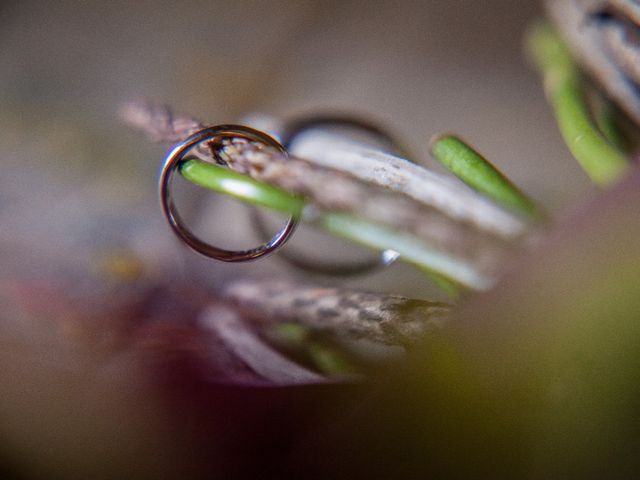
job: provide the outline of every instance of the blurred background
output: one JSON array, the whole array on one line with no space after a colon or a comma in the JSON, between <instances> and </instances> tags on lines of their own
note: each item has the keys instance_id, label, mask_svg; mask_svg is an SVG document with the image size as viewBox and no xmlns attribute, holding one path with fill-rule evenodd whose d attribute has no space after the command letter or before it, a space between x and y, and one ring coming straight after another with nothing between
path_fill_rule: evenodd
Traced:
<instances>
[{"instance_id":1,"label":"blurred background","mask_svg":"<svg viewBox=\"0 0 640 480\"><path fill-rule=\"evenodd\" d=\"M542 13L538 3L524 0L322 1L297 0L277 2L145 2L66 2L4 1L0 6L0 279L5 292L15 288L15 279L37 282L41 317L51 312L60 292L47 286L58 279L73 280L72 296L91 299L88 307L51 338L38 323L23 322L21 307L4 299L0 351L0 454L6 453L8 475L36 477L44 472L66 476L75 460L75 449L82 447L86 461L79 469L91 478L103 463L110 463L116 472L147 472L150 464L163 471L157 452L175 452L158 433L163 425L152 406L140 417L139 404L152 403L127 359L126 347L107 369L95 348L103 343L100 322L78 334L78 320L101 305L93 302L112 274L136 276L136 268L188 282L218 283L239 275L294 275L276 256L251 265L219 265L189 252L170 234L158 207L156 188L158 169L168 146L155 144L123 124L116 113L124 102L142 97L171 105L208 123L233 123L254 112L285 118L302 113L336 111L358 114L387 126L417 154L418 160L437 168L427 155L428 138L439 132L455 132L473 144L527 192L555 214L564 211L592 187L564 147L544 97L541 81L524 60L520 41L527 24ZM395 265L387 270L341 282L349 285L428 298L432 291L410 267ZM245 236L242 218L228 215L217 223ZM89 434L75 415L88 409L85 419L101 419ZM67 345L68 336L79 335L81 347ZM124 288L123 294L135 296L137 290ZM97 398L103 399L97 407L86 407ZM313 281L335 283L333 278Z\"/></svg>"},{"instance_id":2,"label":"blurred background","mask_svg":"<svg viewBox=\"0 0 640 480\"><path fill-rule=\"evenodd\" d=\"M457 1L351 2L179 2L67 3L7 2L2 7L0 95L2 99L0 138L3 166L0 182L1 248L14 251L1 257L13 270L42 269L41 261L26 265L24 254L50 261L63 257L66 268L102 252L119 248L132 251L151 265L186 256L191 268L207 275L259 272L286 274L287 269L277 257L245 266L215 264L187 252L169 233L162 220L155 193L157 172L168 145L157 145L122 123L117 114L123 102L144 98L168 104L207 123L233 123L254 112L282 118L316 112L350 112L381 123L404 142L420 161L438 168L427 156L427 142L433 134L450 131L463 136L548 209L556 212L583 195L589 184L562 144L536 74L528 68L520 47L524 27L541 12L536 2L497 0L485 2ZM398 265L390 270L346 281L380 290L392 284L396 290L417 296L424 292L417 273ZM226 215L230 201L215 210L217 202L210 205L206 216L234 230L219 237L232 247L247 234L242 207Z\"/></svg>"}]
</instances>

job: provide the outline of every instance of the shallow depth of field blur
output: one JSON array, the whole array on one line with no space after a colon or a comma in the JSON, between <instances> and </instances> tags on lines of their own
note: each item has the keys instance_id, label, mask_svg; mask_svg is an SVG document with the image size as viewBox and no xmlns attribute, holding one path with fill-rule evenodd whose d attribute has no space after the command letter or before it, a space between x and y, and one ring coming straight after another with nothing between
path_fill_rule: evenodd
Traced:
<instances>
[{"instance_id":1,"label":"shallow depth of field blur","mask_svg":"<svg viewBox=\"0 0 640 480\"><path fill-rule=\"evenodd\" d=\"M583 196L590 185L560 141L536 74L527 65L522 54L521 39L525 25L540 12L534 2L494 1L488 2L450 1L402 2L201 2L112 4L15 2L2 6L2 68L0 76L2 162L0 209L3 270L42 269L42 262L70 267L115 249L131 250L152 265L183 257L204 276L234 275L240 272L287 273L277 256L248 266L213 264L184 251L163 224L155 194L157 172L167 146L154 144L121 123L116 113L123 102L142 97L162 102L212 124L236 122L253 112L285 117L313 112L348 112L378 121L407 144L419 160L437 168L427 155L427 143L432 134L449 131L462 135L544 205L555 211ZM420 296L424 294L419 274L399 265L351 283ZM216 211L213 201L208 219L230 231L215 238L228 247L256 243L247 231L241 207L225 217L230 201Z\"/></svg>"},{"instance_id":2,"label":"shallow depth of field blur","mask_svg":"<svg viewBox=\"0 0 640 480\"><path fill-rule=\"evenodd\" d=\"M213 2L2 2L0 8L0 285L4 290L32 288L28 314L20 303L0 299L0 478L130 475L153 478L177 476L201 466L189 444L192 426L200 421L189 409L207 410L208 395L191 400L177 372L168 383L175 398L160 401L147 391L146 365L132 367L133 348L157 349L158 357L182 354L171 349L188 331L153 332L158 345L117 337L102 314L101 291L107 291L134 299L140 293L129 277L165 278L170 282L216 286L238 276L291 277L316 284L353 286L429 299L440 295L415 269L399 264L373 274L344 280L310 276L292 271L276 256L248 265L223 265L192 254L172 236L161 215L156 192L157 173L167 148L124 126L116 114L123 102L143 97L167 103L208 123L233 123L253 112L285 117L315 111L349 112L377 120L404 141L419 160L439 170L427 153L427 142L434 133L454 132L466 139L551 212L560 212L591 194L592 187L561 141L537 74L527 65L522 52L522 35L527 24L542 13L536 2L509 0L353 1ZM202 221L229 247L254 243L242 208L230 202L211 201ZM279 416L304 417L304 408L320 409L319 400L303 391L291 413L289 403L262 397L246 407L260 411L264 402L276 402ZM51 331L45 325L59 307L59 280L74 286L66 292L84 306ZM214 405L230 415L245 415L227 399ZM277 429L275 421L264 421L262 437ZM235 430L226 424L223 435L234 437Z\"/></svg>"}]
</instances>

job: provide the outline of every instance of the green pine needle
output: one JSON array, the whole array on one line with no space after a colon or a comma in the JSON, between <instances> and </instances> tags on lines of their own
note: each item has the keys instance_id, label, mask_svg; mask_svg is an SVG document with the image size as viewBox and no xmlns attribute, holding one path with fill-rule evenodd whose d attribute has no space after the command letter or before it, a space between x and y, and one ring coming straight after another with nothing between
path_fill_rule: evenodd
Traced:
<instances>
[{"instance_id":1,"label":"green pine needle","mask_svg":"<svg viewBox=\"0 0 640 480\"><path fill-rule=\"evenodd\" d=\"M430 143L430 150L434 158L446 168L472 188L499 204L516 211L529 217L538 218L542 216L541 212L532 200L528 197L492 164L476 151L459 138L452 135L441 135L433 138Z\"/></svg>"},{"instance_id":2,"label":"green pine needle","mask_svg":"<svg viewBox=\"0 0 640 480\"><path fill-rule=\"evenodd\" d=\"M583 93L580 73L569 52L559 36L550 25L541 22L530 29L526 38L526 49L543 76L547 95L552 106L561 132L570 151L593 181L600 186L610 185L619 179L629 167L629 162L623 153L608 142L606 138L601 134L591 118Z\"/></svg>"},{"instance_id":3,"label":"green pine needle","mask_svg":"<svg viewBox=\"0 0 640 480\"><path fill-rule=\"evenodd\" d=\"M199 160L191 159L181 164L180 172L184 178L195 184L233 197L251 204L268 208L289 215L300 216L306 203L301 196L296 196L278 188L258 181L229 169Z\"/></svg>"}]
</instances>

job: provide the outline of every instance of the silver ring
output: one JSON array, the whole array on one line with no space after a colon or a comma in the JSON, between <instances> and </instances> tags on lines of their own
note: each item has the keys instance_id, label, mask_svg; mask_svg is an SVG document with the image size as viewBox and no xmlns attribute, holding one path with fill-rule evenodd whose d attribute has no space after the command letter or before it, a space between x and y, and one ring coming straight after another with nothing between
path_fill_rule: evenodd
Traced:
<instances>
[{"instance_id":1,"label":"silver ring","mask_svg":"<svg viewBox=\"0 0 640 480\"><path fill-rule=\"evenodd\" d=\"M344 115L318 115L314 116L303 117L286 122L278 136L281 144L288 151L295 140L299 135L310 129L328 127L344 127L359 130L374 137L386 146L386 150L390 153L406 157L408 154L398 141L382 128L375 124L354 116Z\"/></svg>"},{"instance_id":2,"label":"silver ring","mask_svg":"<svg viewBox=\"0 0 640 480\"><path fill-rule=\"evenodd\" d=\"M297 226L299 220L293 216L289 218L285 227L267 242L255 248L237 251L222 249L209 244L199 239L186 225L178 213L172 197L170 188L172 184L173 175L179 167L185 156L192 148L204 141L221 137L232 138L241 138L277 149L286 155L287 151L278 141L263 132L242 125L221 125L204 128L200 130L174 146L166 158L162 167L159 182L159 193L162 210L169 224L176 235L195 251L211 258L226 262L240 262L253 260L273 252L282 246L289 238Z\"/></svg>"},{"instance_id":3,"label":"silver ring","mask_svg":"<svg viewBox=\"0 0 640 480\"><path fill-rule=\"evenodd\" d=\"M384 145L389 153L406 156L405 151L393 137L376 125L356 117L337 115L319 115L315 116L303 117L286 122L279 136L282 146L288 151L295 140L299 135L310 129L328 127L344 127L359 130L375 137ZM381 267L390 265L398 259L399 255L394 250L383 250L377 258L341 264L316 261L289 249L290 250L281 252L281 256L291 265L302 270L326 275L345 276L361 274ZM267 235L267 227L263 216L256 210L252 210L252 215L256 232L263 236Z\"/></svg>"}]
</instances>

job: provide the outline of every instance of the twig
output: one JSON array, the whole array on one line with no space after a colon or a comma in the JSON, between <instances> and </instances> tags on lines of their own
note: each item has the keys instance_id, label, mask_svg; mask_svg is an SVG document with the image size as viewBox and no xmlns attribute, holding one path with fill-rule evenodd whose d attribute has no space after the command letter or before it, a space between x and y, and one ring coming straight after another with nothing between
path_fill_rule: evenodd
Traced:
<instances>
[{"instance_id":1,"label":"twig","mask_svg":"<svg viewBox=\"0 0 640 480\"><path fill-rule=\"evenodd\" d=\"M344 208L356 194L353 185L354 178L404 194L425 206L441 210L450 218L473 224L480 229L508 238L519 237L526 229L526 225L478 196L458 187L449 180L399 157L318 132L311 141L300 142L304 159L291 156L285 157L274 150L239 139L229 140L213 145L219 155L227 161L229 167L259 180L275 184L295 193L303 193L328 208ZM121 108L121 115L124 121L134 127L144 131L155 141L175 142L183 139L195 130L202 127L202 123L185 115L174 115L168 107L141 102L133 102ZM206 159L215 163L216 159L210 151ZM338 185L326 184L326 180L338 180ZM336 170L350 175L346 176L336 175Z\"/></svg>"},{"instance_id":2,"label":"twig","mask_svg":"<svg viewBox=\"0 0 640 480\"><path fill-rule=\"evenodd\" d=\"M137 129L144 131L153 141L162 142L169 142L173 143L182 140L191 134L203 128L204 124L197 120L189 116L181 114L175 114L168 106L143 100L139 100L124 104L118 112L120 117L129 125Z\"/></svg>"},{"instance_id":3,"label":"twig","mask_svg":"<svg viewBox=\"0 0 640 480\"><path fill-rule=\"evenodd\" d=\"M449 217L458 221L472 224L477 228L507 238L519 237L527 228L527 224L520 219L501 209L474 192L464 188L452 180L398 156L362 145L354 141L324 131L314 131L300 137L295 143L295 151L298 156L328 168L344 172L367 183L383 187L412 199L423 205L437 209Z\"/></svg>"},{"instance_id":4,"label":"twig","mask_svg":"<svg viewBox=\"0 0 640 480\"><path fill-rule=\"evenodd\" d=\"M214 142L215 159L224 161L230 169L304 197L318 210L343 214L374 222L379 228L368 228L371 233L363 243L376 248L396 248L385 244L380 236L386 229L416 236L428 246L428 253L419 253L421 265L438 272L474 289L485 288L490 285L508 254L526 230L526 224L477 195L403 159L381 154L375 151L362 152L358 147L340 145L333 150L335 155L351 166L349 171L321 165L316 161L283 155L273 149L237 138ZM347 225L340 216L335 218L321 218L319 223L329 230L359 241L360 235L352 229L347 233L341 230ZM202 175L188 175L196 170L203 174L208 166L212 175L216 173L212 165L194 167L196 161L182 171L191 181L205 182ZM468 265L472 271L457 270L464 276L455 277L442 267L460 262ZM156 139L162 131L175 132L176 128L156 128L157 124L166 125L165 114L160 121L148 120ZM416 248L416 241L402 240L405 252L412 255ZM145 115L152 117L157 109L149 109ZM391 161L390 167L381 168L386 160ZM214 152L209 152L208 159L214 160ZM144 124L137 121L136 126L144 128ZM144 118L142 113L133 117Z\"/></svg>"},{"instance_id":5,"label":"twig","mask_svg":"<svg viewBox=\"0 0 640 480\"><path fill-rule=\"evenodd\" d=\"M258 318L269 318L276 322L297 322L314 329L328 332L353 339L365 339L390 345L406 345L414 342L426 332L434 328L438 328L447 317L450 307L444 303L411 299L401 296L377 294L345 289L307 287L292 283L282 282L241 281L232 284L224 289L224 295Z\"/></svg>"}]
</instances>

